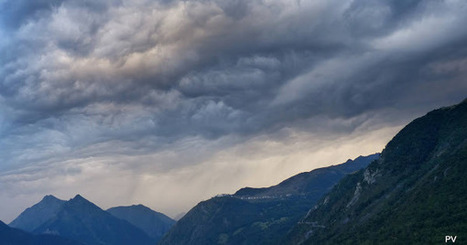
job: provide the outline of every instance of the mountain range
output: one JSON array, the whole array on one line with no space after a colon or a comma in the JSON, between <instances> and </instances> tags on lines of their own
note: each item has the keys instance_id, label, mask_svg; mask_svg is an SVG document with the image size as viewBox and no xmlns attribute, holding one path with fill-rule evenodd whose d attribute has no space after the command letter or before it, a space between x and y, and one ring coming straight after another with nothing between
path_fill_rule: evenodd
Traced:
<instances>
[{"instance_id":1,"label":"mountain range","mask_svg":"<svg viewBox=\"0 0 467 245\"><path fill-rule=\"evenodd\" d=\"M68 201L60 200L53 196L49 195L44 197L39 203L27 209L14 220L10 224L11 227L20 229L37 235L42 234L52 234L84 243L90 245L102 245L106 244L113 245L124 245L128 244L143 245L155 244L160 238L170 227L175 222L166 216L141 205L136 205L128 207L119 207L110 209L109 212L103 210L80 195L77 195Z\"/></svg>"},{"instance_id":2,"label":"mountain range","mask_svg":"<svg viewBox=\"0 0 467 245\"><path fill-rule=\"evenodd\" d=\"M354 160L349 160L345 163L339 165L322 168L299 174L288 179L275 186L264 188L244 188L231 195L221 195L200 203L192 209L181 219L174 226L161 241L160 245L175 244L274 244L308 211L309 207L313 205L338 182L341 178L366 166L371 162L379 158L379 153L364 157L361 156Z\"/></svg>"}]
</instances>

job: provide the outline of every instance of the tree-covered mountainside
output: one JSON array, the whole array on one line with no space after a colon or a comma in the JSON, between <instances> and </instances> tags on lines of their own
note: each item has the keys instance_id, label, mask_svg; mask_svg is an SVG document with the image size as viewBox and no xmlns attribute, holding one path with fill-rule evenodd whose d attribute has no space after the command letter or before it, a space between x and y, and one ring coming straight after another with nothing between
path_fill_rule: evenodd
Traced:
<instances>
[{"instance_id":1,"label":"tree-covered mountainside","mask_svg":"<svg viewBox=\"0 0 467 245\"><path fill-rule=\"evenodd\" d=\"M31 234L19 229L12 228L0 221L0 245L82 245L84 244L74 241L70 240L54 235L35 235Z\"/></svg>"},{"instance_id":2,"label":"tree-covered mountainside","mask_svg":"<svg viewBox=\"0 0 467 245\"><path fill-rule=\"evenodd\" d=\"M111 208L106 211L120 219L125 220L142 230L156 241L160 240L165 233L175 224L174 220L163 214L155 211L145 206L141 205L134 205L130 206L124 206Z\"/></svg>"},{"instance_id":3,"label":"tree-covered mountainside","mask_svg":"<svg viewBox=\"0 0 467 245\"><path fill-rule=\"evenodd\" d=\"M267 188L244 188L232 195L219 196L200 203L191 210L180 220L176 224L161 241L160 245L177 244L277 244L280 240L299 219L305 215L311 205L313 205L339 181L344 176L365 167L372 161L378 159L379 153L365 157L360 157L354 160L350 160L343 164L314 170L310 172L302 173L292 177L275 186Z\"/></svg>"},{"instance_id":4,"label":"tree-covered mountainside","mask_svg":"<svg viewBox=\"0 0 467 245\"><path fill-rule=\"evenodd\" d=\"M456 243L463 244L467 242L467 174L467 99L458 105L439 109L413 121L397 134L387 145L378 161L372 163L365 169L346 177L327 195L299 222L283 241L284 244L437 244L444 243L445 236L457 236Z\"/></svg>"}]
</instances>

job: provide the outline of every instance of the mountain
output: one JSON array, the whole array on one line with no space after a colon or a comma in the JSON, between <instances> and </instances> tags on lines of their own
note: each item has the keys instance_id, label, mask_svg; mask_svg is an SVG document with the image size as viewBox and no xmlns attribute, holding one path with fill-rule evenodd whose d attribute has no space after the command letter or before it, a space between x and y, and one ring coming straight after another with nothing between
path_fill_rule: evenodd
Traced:
<instances>
[{"instance_id":1,"label":"mountain","mask_svg":"<svg viewBox=\"0 0 467 245\"><path fill-rule=\"evenodd\" d=\"M175 224L175 221L163 214L158 212L154 211L147 207L142 205L131 205L133 206L120 207L116 207L108 209L107 212L120 219L125 220L142 230L148 235L152 238L157 241Z\"/></svg>"},{"instance_id":2,"label":"mountain","mask_svg":"<svg viewBox=\"0 0 467 245\"><path fill-rule=\"evenodd\" d=\"M9 224L9 226L31 232L37 228L42 224L53 217L59 210L65 202L65 201L59 199L51 195L46 195L40 202L29 208L28 208Z\"/></svg>"},{"instance_id":3,"label":"mountain","mask_svg":"<svg viewBox=\"0 0 467 245\"><path fill-rule=\"evenodd\" d=\"M344 178L299 222L284 240L282 244L436 244L445 243L445 236L457 236L456 243L467 244L467 170L467 100L457 105L436 110L410 123L395 136L385 147L379 160L371 164L365 169Z\"/></svg>"},{"instance_id":4,"label":"mountain","mask_svg":"<svg viewBox=\"0 0 467 245\"><path fill-rule=\"evenodd\" d=\"M16 219L11 223L18 227L36 234L53 234L79 241L88 245L120 245L133 244L138 245L155 244L154 239L150 238L146 233L128 222L117 218L108 213L79 195L78 195L68 201L62 201L50 196L46 196L41 202L26 210ZM46 207L50 203L50 210ZM40 219L35 221L36 216Z\"/></svg>"},{"instance_id":5,"label":"mountain","mask_svg":"<svg viewBox=\"0 0 467 245\"><path fill-rule=\"evenodd\" d=\"M316 203L322 195L326 193L344 176L365 167L372 161L378 159L379 153L365 157L360 157L354 160L350 160L343 164L314 170L310 172L302 173L292 177L275 186L267 188L244 188L231 195L218 196L200 203L188 212L184 217L180 219L161 241L160 245L183 244L276 244L300 218L304 216L310 207Z\"/></svg>"},{"instance_id":6,"label":"mountain","mask_svg":"<svg viewBox=\"0 0 467 245\"><path fill-rule=\"evenodd\" d=\"M19 229L12 228L0 221L0 245L84 245L81 243L77 242L53 235L33 235Z\"/></svg>"},{"instance_id":7,"label":"mountain","mask_svg":"<svg viewBox=\"0 0 467 245\"><path fill-rule=\"evenodd\" d=\"M288 196L313 196L317 195L321 196L321 192L328 190L344 176L351 173L366 167L371 161L378 159L379 154L374 154L366 157L360 156L354 160L349 160L342 164L318 169L308 172L301 173L283 181L279 184L275 186L264 188L251 188L247 187L241 189L234 194L234 196L246 199L284 198Z\"/></svg>"}]
</instances>

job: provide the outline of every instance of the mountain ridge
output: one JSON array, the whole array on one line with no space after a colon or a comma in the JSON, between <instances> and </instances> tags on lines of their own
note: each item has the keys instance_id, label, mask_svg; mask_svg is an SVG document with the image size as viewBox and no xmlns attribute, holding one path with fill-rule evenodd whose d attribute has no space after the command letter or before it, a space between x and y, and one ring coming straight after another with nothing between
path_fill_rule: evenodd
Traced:
<instances>
[{"instance_id":1,"label":"mountain ridge","mask_svg":"<svg viewBox=\"0 0 467 245\"><path fill-rule=\"evenodd\" d=\"M342 177L363 167L378 158L380 154L374 154L369 156L356 159L358 163L352 165L353 161L349 161L345 163L298 174L289 178L274 186L267 188L243 188L231 195L221 195L199 203L193 208L181 219L174 226L161 241L159 245L182 244L273 244L280 240L282 234L286 234L289 228L308 211L309 205L312 205Z\"/></svg>"},{"instance_id":2,"label":"mountain ridge","mask_svg":"<svg viewBox=\"0 0 467 245\"><path fill-rule=\"evenodd\" d=\"M102 209L79 194L67 201L61 200L51 195L47 195L38 203L27 209L16 218L11 224L21 229L36 235L47 234L52 234L57 235L85 243L89 245L112 245L137 244L144 245L155 244L156 240L150 237L142 230L126 221L112 215Z\"/></svg>"},{"instance_id":3,"label":"mountain ridge","mask_svg":"<svg viewBox=\"0 0 467 245\"><path fill-rule=\"evenodd\" d=\"M164 214L153 210L141 204L136 205L126 206L120 206L111 208L106 211L118 218L125 220L144 231L148 235L157 241L161 239L164 234L175 224L175 221Z\"/></svg>"},{"instance_id":4,"label":"mountain ridge","mask_svg":"<svg viewBox=\"0 0 467 245\"><path fill-rule=\"evenodd\" d=\"M256 188L248 187L242 188L233 195L239 197L246 196L251 197L261 195L299 195L302 193L312 191L320 182L325 181L325 178L316 179L310 183L305 180L298 180L301 178L316 178L317 175L323 174L326 172L333 174L337 174L342 173L349 174L368 165L368 161L372 161L377 159L379 156L379 152L368 156L359 156L353 160L349 159L343 163L326 167L318 168L308 172L303 172L295 175L284 180L278 184L270 187ZM296 182L302 182L302 185L297 186ZM332 186L332 183L328 184Z\"/></svg>"},{"instance_id":5,"label":"mountain ridge","mask_svg":"<svg viewBox=\"0 0 467 245\"><path fill-rule=\"evenodd\" d=\"M283 240L284 244L393 244L405 242L429 244L443 243L445 235L456 234L460 243L467 241L467 213L465 206L467 202L467 182L464 177L467 173L467 99L460 104L431 111L424 116L416 119L403 128L386 146L379 160L371 164L365 169L344 178L333 190L320 200Z\"/></svg>"},{"instance_id":6,"label":"mountain ridge","mask_svg":"<svg viewBox=\"0 0 467 245\"><path fill-rule=\"evenodd\" d=\"M78 194L73 198L63 204L63 206L55 216L34 230L33 233L38 234L56 234L83 242L87 244L110 244L114 245L135 244L147 245L155 243L144 232L125 221L117 218L106 212L94 204Z\"/></svg>"}]
</instances>

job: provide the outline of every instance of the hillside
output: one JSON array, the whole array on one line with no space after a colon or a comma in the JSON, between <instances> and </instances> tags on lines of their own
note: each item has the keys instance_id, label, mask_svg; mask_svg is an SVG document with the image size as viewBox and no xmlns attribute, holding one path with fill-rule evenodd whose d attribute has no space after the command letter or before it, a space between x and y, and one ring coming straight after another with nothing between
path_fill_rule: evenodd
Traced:
<instances>
[{"instance_id":1,"label":"hillside","mask_svg":"<svg viewBox=\"0 0 467 245\"><path fill-rule=\"evenodd\" d=\"M81 243L77 242L53 235L34 235L26 232L19 229L12 228L0 221L0 245L84 245Z\"/></svg>"},{"instance_id":2,"label":"hillside","mask_svg":"<svg viewBox=\"0 0 467 245\"><path fill-rule=\"evenodd\" d=\"M326 193L343 177L366 166L379 157L379 153L365 157L360 157L354 160L350 160L343 164L314 170L310 172L302 173L292 177L275 186L267 188L244 188L231 195L218 196L200 203L192 209L180 220L176 224L161 241L160 245L177 244L276 244L289 230L308 210L310 206L314 205L319 198Z\"/></svg>"},{"instance_id":3,"label":"hillside","mask_svg":"<svg viewBox=\"0 0 467 245\"><path fill-rule=\"evenodd\" d=\"M59 211L65 202L65 201L59 199L51 195L47 195L38 203L27 209L23 212L14 220L8 226L31 232L50 219Z\"/></svg>"},{"instance_id":4,"label":"hillside","mask_svg":"<svg viewBox=\"0 0 467 245\"><path fill-rule=\"evenodd\" d=\"M346 177L301 220L283 242L285 244L404 244L408 243L427 244L443 244L446 235L457 236L456 243L467 243L467 160L467 100L457 105L439 109L413 121L397 134L387 145L378 161L372 163L365 169Z\"/></svg>"}]
</instances>

